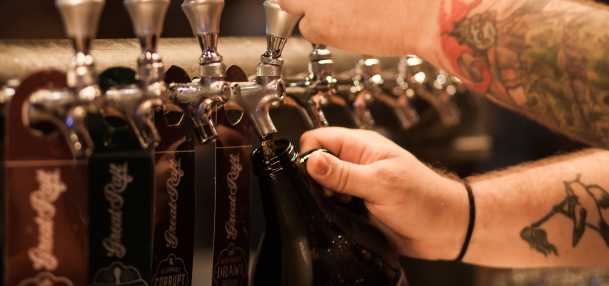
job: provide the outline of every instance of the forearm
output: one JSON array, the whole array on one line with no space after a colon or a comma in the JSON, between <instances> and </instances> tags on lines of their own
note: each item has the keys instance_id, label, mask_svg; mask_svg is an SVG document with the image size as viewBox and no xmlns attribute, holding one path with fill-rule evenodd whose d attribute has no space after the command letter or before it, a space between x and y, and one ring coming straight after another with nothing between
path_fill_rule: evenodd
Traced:
<instances>
[{"instance_id":1,"label":"forearm","mask_svg":"<svg viewBox=\"0 0 609 286\"><path fill-rule=\"evenodd\" d=\"M517 111L557 131L599 147L609 147L609 95L606 91L609 86L609 32L606 28L609 24L609 11L599 5L587 2L564 0L440 0L437 4L437 15L429 15L437 20L435 30L436 37L422 42L418 49L424 56L440 66L462 77L473 91L487 96L492 100L504 106Z\"/></svg>"},{"instance_id":2,"label":"forearm","mask_svg":"<svg viewBox=\"0 0 609 286\"><path fill-rule=\"evenodd\" d=\"M590 150L563 157L553 158L536 164L476 178L471 179L477 207L477 218L469 250L465 258L465 262L482 265L501 267L574 266L609 266L609 212L609 184L609 151ZM547 240L542 237L547 234Z\"/></svg>"}]
</instances>

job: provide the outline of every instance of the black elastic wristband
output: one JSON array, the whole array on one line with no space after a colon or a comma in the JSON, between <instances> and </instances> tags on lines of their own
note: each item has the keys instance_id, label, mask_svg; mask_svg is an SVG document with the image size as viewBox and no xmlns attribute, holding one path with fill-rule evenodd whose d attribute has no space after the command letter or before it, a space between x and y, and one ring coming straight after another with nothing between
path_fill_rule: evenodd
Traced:
<instances>
[{"instance_id":1,"label":"black elastic wristband","mask_svg":"<svg viewBox=\"0 0 609 286\"><path fill-rule=\"evenodd\" d=\"M459 254L454 261L457 262L461 262L467 252L470 243L474 228L475 224L476 214L476 209L474 195L471 186L467 180L463 180L463 184L465 187L467 192L469 204L469 218L467 230L463 245Z\"/></svg>"}]
</instances>

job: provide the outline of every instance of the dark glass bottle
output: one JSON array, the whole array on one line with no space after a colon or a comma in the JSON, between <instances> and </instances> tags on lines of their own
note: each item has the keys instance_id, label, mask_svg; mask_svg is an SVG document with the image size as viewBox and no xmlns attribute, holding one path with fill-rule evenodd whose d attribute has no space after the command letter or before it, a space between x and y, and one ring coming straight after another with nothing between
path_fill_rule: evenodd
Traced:
<instances>
[{"instance_id":1,"label":"dark glass bottle","mask_svg":"<svg viewBox=\"0 0 609 286\"><path fill-rule=\"evenodd\" d=\"M371 224L362 206L357 211L351 207L323 197L322 188L307 176L303 161L290 141L273 139L264 141L253 153L253 163L259 179L266 221L266 230L260 250L254 272L254 286L288 286L323 286L346 285L404 286L408 285L398 259L398 255L381 232Z\"/></svg>"}]
</instances>

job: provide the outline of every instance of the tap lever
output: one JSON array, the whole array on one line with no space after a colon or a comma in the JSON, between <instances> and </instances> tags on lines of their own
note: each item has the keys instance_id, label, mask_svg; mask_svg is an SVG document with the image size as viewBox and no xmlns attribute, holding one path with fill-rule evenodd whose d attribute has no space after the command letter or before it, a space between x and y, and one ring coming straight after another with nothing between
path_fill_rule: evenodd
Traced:
<instances>
[{"instance_id":1,"label":"tap lever","mask_svg":"<svg viewBox=\"0 0 609 286\"><path fill-rule=\"evenodd\" d=\"M71 65L67 73L67 78L68 86L74 90L81 101L91 102L100 96L100 92L96 85L97 74L95 70L94 60L90 53L92 40L95 38L99 22L105 1L103 0L56 0L55 4L59 10L62 17L66 33L72 42L74 53Z\"/></svg>"},{"instance_id":2,"label":"tap lever","mask_svg":"<svg viewBox=\"0 0 609 286\"><path fill-rule=\"evenodd\" d=\"M79 53L89 54L92 39L94 39L96 35L99 21L105 2L104 0L55 0L56 7L58 8L63 19L64 27L69 38L72 39L75 50Z\"/></svg>"},{"instance_id":3,"label":"tap lever","mask_svg":"<svg viewBox=\"0 0 609 286\"><path fill-rule=\"evenodd\" d=\"M283 10L279 5L276 0L267 0L263 3L265 9L266 23L267 46L267 50L263 56L263 61L270 64L277 60L281 57L284 48L296 25L299 21L302 15L293 15Z\"/></svg>"},{"instance_id":4,"label":"tap lever","mask_svg":"<svg viewBox=\"0 0 609 286\"><path fill-rule=\"evenodd\" d=\"M142 85L147 89L147 93L160 97L164 91L165 86L163 82L165 68L161 57L158 53L158 42L163 29L163 25L169 4L169 0L125 0L124 4L129 14L132 21L134 31L140 42L141 50L141 54L138 59L138 77Z\"/></svg>"},{"instance_id":5,"label":"tap lever","mask_svg":"<svg viewBox=\"0 0 609 286\"><path fill-rule=\"evenodd\" d=\"M220 25L221 17L224 7L224 0L185 0L181 6L183 11L188 19L194 35L197 39L202 50L202 54L200 59L201 69L201 76L217 79L223 78L226 68L223 63L223 58L218 52L218 41L220 30Z\"/></svg>"}]
</instances>

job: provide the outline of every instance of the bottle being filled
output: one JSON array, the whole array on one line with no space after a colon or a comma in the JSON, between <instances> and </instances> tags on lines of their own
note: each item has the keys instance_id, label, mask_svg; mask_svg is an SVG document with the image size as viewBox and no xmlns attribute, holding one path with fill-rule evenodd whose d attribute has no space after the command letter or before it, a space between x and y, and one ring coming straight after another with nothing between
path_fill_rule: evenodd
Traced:
<instances>
[{"instance_id":1,"label":"bottle being filled","mask_svg":"<svg viewBox=\"0 0 609 286\"><path fill-rule=\"evenodd\" d=\"M347 205L324 197L324 190L308 176L304 167L307 156L300 156L291 142L277 138L277 131L269 115L269 108L282 100L286 90L281 76L283 62L281 55L288 38L300 17L288 14L280 8L276 1L268 0L264 2L267 19L267 51L262 55L255 81L233 84L230 101L240 106L253 124L260 140L259 146L252 153L252 164L259 179L266 223L266 229L252 274L254 286L324 286L345 285L408 286L399 261L399 255L380 230L371 223L367 210L361 200L354 200Z\"/></svg>"},{"instance_id":2,"label":"bottle being filled","mask_svg":"<svg viewBox=\"0 0 609 286\"><path fill-rule=\"evenodd\" d=\"M254 167L259 178L266 221L266 230L258 256L254 277L254 285L326 286L343 285L372 285L403 286L408 285L399 262L399 256L384 236L370 221L366 214L365 207L356 201L348 205L337 202L324 196L323 189L306 174L306 156L300 157L291 143L284 140L270 139L262 142L253 154Z\"/></svg>"}]
</instances>

